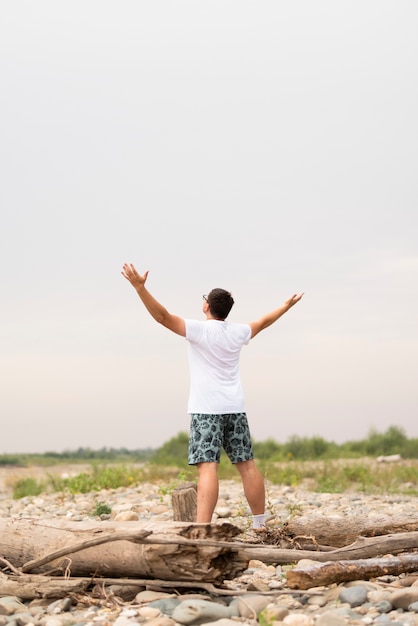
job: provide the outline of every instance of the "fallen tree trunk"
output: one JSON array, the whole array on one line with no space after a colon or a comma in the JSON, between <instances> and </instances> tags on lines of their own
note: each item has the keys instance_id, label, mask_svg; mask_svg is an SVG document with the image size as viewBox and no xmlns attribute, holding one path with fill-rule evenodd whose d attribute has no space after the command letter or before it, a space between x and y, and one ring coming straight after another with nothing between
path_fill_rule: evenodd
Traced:
<instances>
[{"instance_id":1,"label":"fallen tree trunk","mask_svg":"<svg viewBox=\"0 0 418 626\"><path fill-rule=\"evenodd\" d=\"M343 518L337 517L314 516L306 517L296 517L287 523L287 531L291 537L301 537L300 542L302 546L313 537L316 543L336 548L345 546L352 543L359 537L373 537L392 534L418 531L418 516L416 512L407 517L385 516L358 516L351 514Z\"/></svg>"},{"instance_id":2,"label":"fallen tree trunk","mask_svg":"<svg viewBox=\"0 0 418 626\"><path fill-rule=\"evenodd\" d=\"M356 580L364 580L377 577L384 575L400 575L398 574L418 571L418 554L405 554L398 557L392 557L377 559L364 559L356 560L320 563L315 563L302 561L296 565L296 567L288 571L286 576L289 588L303 590L319 586Z\"/></svg>"},{"instance_id":3,"label":"fallen tree trunk","mask_svg":"<svg viewBox=\"0 0 418 626\"><path fill-rule=\"evenodd\" d=\"M248 561L230 542L241 531L233 525L193 524L181 522L138 523L134 522L71 522L58 520L0 519L0 554L16 568L33 573L51 573L51 568L68 576L89 576L155 578L167 580L204 580L210 582L217 582L237 577L247 568ZM210 540L210 544L205 544L205 540Z\"/></svg>"},{"instance_id":4,"label":"fallen tree trunk","mask_svg":"<svg viewBox=\"0 0 418 626\"><path fill-rule=\"evenodd\" d=\"M244 544L242 550L244 555L249 559L256 559L266 563L287 564L305 559L309 559L313 561L322 562L358 559L381 557L388 554L397 554L418 549L418 531L410 533L400 533L392 535L365 538L361 537L351 545L325 552L317 550L282 549L267 545L258 545Z\"/></svg>"},{"instance_id":5,"label":"fallen tree trunk","mask_svg":"<svg viewBox=\"0 0 418 626\"><path fill-rule=\"evenodd\" d=\"M4 555L2 560L11 563L15 572L19 567L20 573L49 574L52 568L57 573L65 576L125 577L182 581L193 581L220 582L239 576L246 568L250 559L256 559L268 563L289 563L309 559L320 562L328 562L379 557L389 554L397 554L416 549L418 545L418 532L414 532L366 538L362 537L350 545L330 551L283 549L269 545L244 543L235 539L242 531L231 524L192 524L181 522L138 523L134 522L73 522L57 520L0 519L0 554Z\"/></svg>"}]
</instances>

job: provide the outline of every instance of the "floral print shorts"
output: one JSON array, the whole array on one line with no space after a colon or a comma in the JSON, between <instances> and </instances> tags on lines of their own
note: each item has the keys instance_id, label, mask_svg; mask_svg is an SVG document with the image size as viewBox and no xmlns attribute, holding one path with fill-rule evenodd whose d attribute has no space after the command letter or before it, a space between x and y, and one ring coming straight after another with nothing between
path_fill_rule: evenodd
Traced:
<instances>
[{"instance_id":1,"label":"floral print shorts","mask_svg":"<svg viewBox=\"0 0 418 626\"><path fill-rule=\"evenodd\" d=\"M191 414L190 437L189 441L188 460L189 466L204 462L219 462L222 448L224 449L232 464L253 459L254 457L249 428L246 413L236 413L234 414Z\"/></svg>"}]
</instances>

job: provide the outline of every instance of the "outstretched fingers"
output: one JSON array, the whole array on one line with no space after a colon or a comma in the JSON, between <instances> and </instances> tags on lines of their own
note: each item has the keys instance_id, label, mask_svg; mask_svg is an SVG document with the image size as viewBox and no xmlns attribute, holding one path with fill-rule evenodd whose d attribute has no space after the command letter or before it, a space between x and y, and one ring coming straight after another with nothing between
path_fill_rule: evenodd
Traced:
<instances>
[{"instance_id":1,"label":"outstretched fingers","mask_svg":"<svg viewBox=\"0 0 418 626\"><path fill-rule=\"evenodd\" d=\"M123 276L132 284L136 285L145 283L148 275L148 270L142 275L140 275L133 264L125 263L121 272L122 276Z\"/></svg>"},{"instance_id":2,"label":"outstretched fingers","mask_svg":"<svg viewBox=\"0 0 418 626\"><path fill-rule=\"evenodd\" d=\"M298 302L300 301L304 294L304 292L303 292L299 294L294 294L289 298L288 302L290 306L292 306Z\"/></svg>"}]
</instances>

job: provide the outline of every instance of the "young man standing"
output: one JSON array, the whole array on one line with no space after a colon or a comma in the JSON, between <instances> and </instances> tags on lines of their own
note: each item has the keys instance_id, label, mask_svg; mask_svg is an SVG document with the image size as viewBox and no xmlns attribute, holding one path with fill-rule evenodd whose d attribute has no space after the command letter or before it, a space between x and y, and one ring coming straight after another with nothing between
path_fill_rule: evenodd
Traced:
<instances>
[{"instance_id":1,"label":"young man standing","mask_svg":"<svg viewBox=\"0 0 418 626\"><path fill-rule=\"evenodd\" d=\"M124 264L122 274L135 289L145 307L155 320L173 332L186 338L189 348L190 386L188 409L191 419L188 461L190 465L196 465L198 470L197 523L210 523L218 498L218 466L222 447L240 474L245 495L253 515L253 529L263 528L265 524L265 488L263 479L255 463L240 378L239 361L241 348L260 332L275 322L302 298L303 294L291 296L283 305L262 317L257 321L246 324L231 323L225 321L234 303L231 293L217 287L203 297L203 310L206 320L199 321L185 319L172 314L151 295L145 286L149 271L140 275L132 264Z\"/></svg>"}]
</instances>

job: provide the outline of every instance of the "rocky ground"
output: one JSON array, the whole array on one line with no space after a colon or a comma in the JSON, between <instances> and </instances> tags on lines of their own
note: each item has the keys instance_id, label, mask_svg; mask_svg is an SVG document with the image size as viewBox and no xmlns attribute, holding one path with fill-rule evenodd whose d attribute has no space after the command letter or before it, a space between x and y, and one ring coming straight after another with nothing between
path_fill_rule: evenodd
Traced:
<instances>
[{"instance_id":1,"label":"rocky ground","mask_svg":"<svg viewBox=\"0 0 418 626\"><path fill-rule=\"evenodd\" d=\"M236 626L237 622L270 626L282 624L308 626L337 626L347 624L358 624L383 626L418 625L418 575L385 576L374 580L363 580L300 591L290 590L286 584L286 566L266 565L259 561L251 561L247 570L238 578L224 583L229 595L195 591L157 589L151 585L129 589L113 586L104 593L94 593L84 598L69 597L54 601L43 599L25 602L15 597L0 597L0 626L68 626L72 625L95 626L132 626L146 622L149 626L199 625L215 623L219 626ZM135 487L73 495L58 493L13 500L4 483L0 487L0 516L11 518L56 518L74 521L90 519L104 504L111 512L101 517L118 521L140 520L169 521L173 516L170 492L155 484L142 484ZM387 515L408 516L414 511L418 520L418 498L405 496L367 496L355 493L337 494L322 494L279 486L268 485L267 493L271 528L278 527L292 515L336 517ZM238 526L247 539L251 534L250 519L239 481L221 481L220 496L213 523L228 521Z\"/></svg>"}]
</instances>

